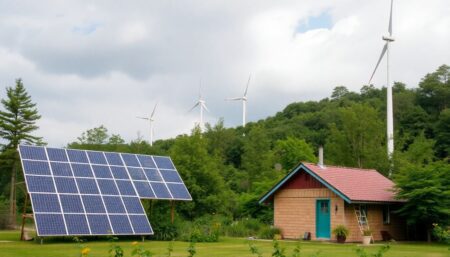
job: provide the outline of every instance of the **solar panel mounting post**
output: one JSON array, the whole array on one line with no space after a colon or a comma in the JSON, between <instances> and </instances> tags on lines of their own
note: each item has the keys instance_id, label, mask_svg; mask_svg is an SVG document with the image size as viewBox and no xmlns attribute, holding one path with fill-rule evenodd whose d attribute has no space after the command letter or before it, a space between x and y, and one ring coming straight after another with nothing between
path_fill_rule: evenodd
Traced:
<instances>
[{"instance_id":1,"label":"solar panel mounting post","mask_svg":"<svg viewBox=\"0 0 450 257\"><path fill-rule=\"evenodd\" d=\"M29 196L27 192L25 192L25 197L23 209L22 216L22 222L21 231L20 240L23 241L24 239L24 230L26 215L26 207L28 203L28 198Z\"/></svg>"},{"instance_id":2,"label":"solar panel mounting post","mask_svg":"<svg viewBox=\"0 0 450 257\"><path fill-rule=\"evenodd\" d=\"M175 203L174 201L170 201L171 205L171 222L173 225L174 221L174 213Z\"/></svg>"}]
</instances>

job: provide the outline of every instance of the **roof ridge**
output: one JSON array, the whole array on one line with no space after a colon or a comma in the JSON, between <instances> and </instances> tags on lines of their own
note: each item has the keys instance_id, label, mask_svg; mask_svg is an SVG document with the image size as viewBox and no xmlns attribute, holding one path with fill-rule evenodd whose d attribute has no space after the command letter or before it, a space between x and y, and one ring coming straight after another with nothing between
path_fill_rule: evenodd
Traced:
<instances>
[{"instance_id":1,"label":"roof ridge","mask_svg":"<svg viewBox=\"0 0 450 257\"><path fill-rule=\"evenodd\" d=\"M327 167L342 168L346 169L359 170L370 171L380 173L375 169L360 168L352 167L341 166L333 165L324 165L322 166ZM317 164L308 162L303 162L302 163L307 164L316 165L314 166L321 167Z\"/></svg>"}]
</instances>

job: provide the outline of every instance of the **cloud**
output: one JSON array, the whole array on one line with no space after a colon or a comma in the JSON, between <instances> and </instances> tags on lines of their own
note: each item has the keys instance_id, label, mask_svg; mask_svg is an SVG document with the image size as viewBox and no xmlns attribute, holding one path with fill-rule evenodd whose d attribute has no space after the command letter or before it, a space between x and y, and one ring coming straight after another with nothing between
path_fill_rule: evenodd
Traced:
<instances>
[{"instance_id":1,"label":"cloud","mask_svg":"<svg viewBox=\"0 0 450 257\"><path fill-rule=\"evenodd\" d=\"M139 130L145 138L149 126L134 116L148 115L156 102L160 103L156 116L155 138L166 138L189 132L199 117L196 111L186 112L197 101L199 80L202 79L204 97L211 112L206 114L206 120L213 123L223 116L227 126L241 125L241 105L234 102L225 102L224 98L242 95L249 73L253 76L249 90L248 113L250 122L272 115L291 102L328 97L335 86L344 85L356 92L368 80L383 45L381 37L387 30L389 1L362 1L350 0L328 1L293 1L159 1L136 1L121 5L105 1L85 1L65 2L41 1L24 4L14 1L0 2L0 82L5 86L13 85L15 78L22 77L42 116L39 133L51 144L59 146L76 139L84 130L103 124L113 133L118 133L128 140L135 138ZM449 6L445 0L426 1L412 0L394 2L394 35L397 39L392 45L392 78L414 87L422 77L450 59ZM377 87L385 84L385 65L381 65L373 81Z\"/></svg>"}]
</instances>

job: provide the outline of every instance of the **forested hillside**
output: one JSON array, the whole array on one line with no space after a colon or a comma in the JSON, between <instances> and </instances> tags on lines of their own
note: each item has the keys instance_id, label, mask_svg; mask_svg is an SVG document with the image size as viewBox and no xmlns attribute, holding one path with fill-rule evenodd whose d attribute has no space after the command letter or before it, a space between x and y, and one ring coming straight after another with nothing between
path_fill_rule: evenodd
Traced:
<instances>
[{"instance_id":1,"label":"forested hillside","mask_svg":"<svg viewBox=\"0 0 450 257\"><path fill-rule=\"evenodd\" d=\"M293 103L274 115L260 121L248 123L246 127L225 128L222 120L216 124L208 124L205 132L201 133L198 128L193 128L191 135L180 135L175 138L155 141L152 147L141 138L126 143L119 135L109 135L107 129L101 126L87 130L74 142L68 143L67 147L72 148L164 155L170 155L192 194L194 201L177 203L176 210L178 219L197 219L206 215L217 215L233 220L251 217L267 223L271 223L271 206L258 206L257 199L300 161L316 162L317 148L324 145L325 153L325 164L369 168L375 168L386 176L391 167L386 152L386 89L366 85L361 88L360 92L351 92L344 86L338 86L331 92L330 97L318 101L300 102ZM424 76L419 85L406 85L400 82L396 82L393 89L394 94L395 146L393 177L404 175L412 169L438 166L448 171L448 156L450 152L450 67L444 64L435 71ZM166 224L170 205L165 201L147 201L148 211L153 224ZM10 180L11 172L7 165L2 168L0 184L1 193L6 200L10 192ZM19 205L23 198L23 191L18 190ZM445 181L444 186L448 185L448 175Z\"/></svg>"}]
</instances>

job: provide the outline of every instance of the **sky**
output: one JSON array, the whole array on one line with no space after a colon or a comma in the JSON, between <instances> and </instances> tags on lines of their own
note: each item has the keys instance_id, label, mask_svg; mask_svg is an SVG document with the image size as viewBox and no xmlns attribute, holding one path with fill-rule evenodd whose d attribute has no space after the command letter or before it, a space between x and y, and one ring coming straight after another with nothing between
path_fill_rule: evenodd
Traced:
<instances>
[{"instance_id":1,"label":"sky","mask_svg":"<svg viewBox=\"0 0 450 257\"><path fill-rule=\"evenodd\" d=\"M171 138L190 131L199 119L199 109L188 112L199 98L199 85L209 111L205 113L205 120L213 125L222 117L227 127L240 125L242 121L242 106L240 102L224 101L225 98L242 96L250 73L251 77L248 93L248 121L256 121L277 113L292 102L318 100L330 96L334 87L342 85L353 91L358 91L369 79L383 46L382 36L387 34L390 0L361 0L225 1L76 1L19 1L0 0L0 97L4 97L6 86L14 86L16 78L21 78L42 116L38 123L40 128L36 133L52 146L61 147L73 142L84 131L102 125L108 128L109 134L120 134L127 142L139 137L149 140L149 124L135 116L148 116L157 102L154 129L155 139ZM393 34L396 40L391 46L390 63L392 80L406 83L410 87L416 87L424 75L435 70L442 64L450 64L450 6L447 0L395 0L393 14ZM377 87L386 86L386 64L383 60L372 82Z\"/></svg>"}]
</instances>

